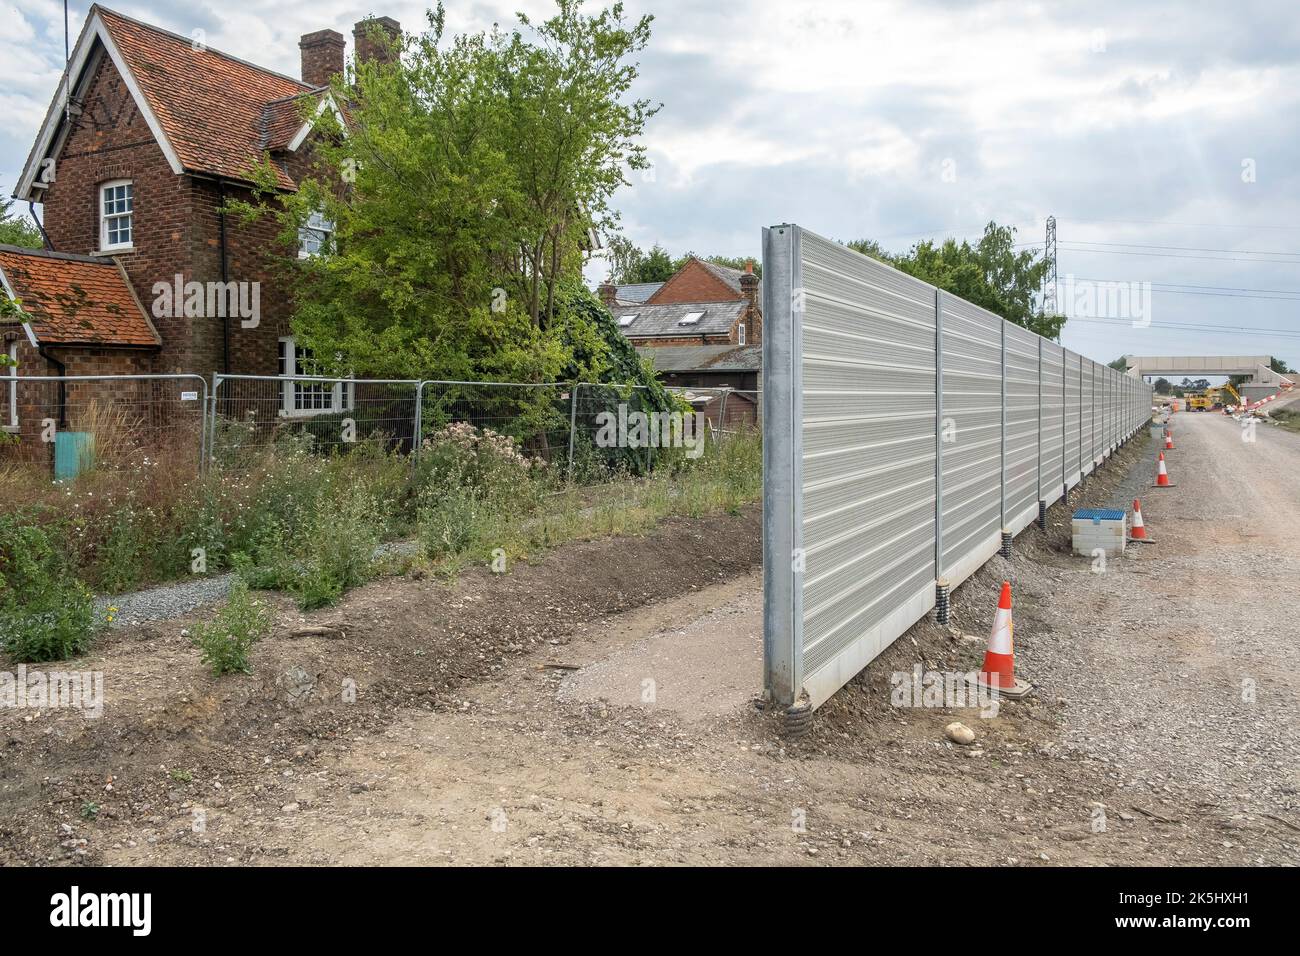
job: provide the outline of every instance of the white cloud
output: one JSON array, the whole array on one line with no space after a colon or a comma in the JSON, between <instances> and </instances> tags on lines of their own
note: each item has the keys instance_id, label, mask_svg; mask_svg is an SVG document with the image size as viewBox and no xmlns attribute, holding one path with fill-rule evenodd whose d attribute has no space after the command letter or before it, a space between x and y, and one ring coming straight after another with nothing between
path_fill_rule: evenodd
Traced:
<instances>
[{"instance_id":1,"label":"white cloud","mask_svg":"<svg viewBox=\"0 0 1300 956\"><path fill-rule=\"evenodd\" d=\"M1261 0L1189 7L1178 0L1055 0L1051 3L948 0L751 0L707 6L685 0L634 0L628 15L656 14L653 40L643 59L641 93L666 104L646 135L656 177L636 181L619 196L628 237L644 245L661 240L674 252L757 254L760 226L790 219L837 238L897 236L923 229L970 234L987 220L1028 221L1020 236L1037 240L1047 212L1061 216L1061 238L1234 248L1300 248L1300 231L1162 226L1132 220L1273 225L1300 222L1300 146L1289 127L1300 101L1300 37L1288 2ZM114 7L184 34L203 28L210 46L296 76L300 34L329 27L351 38L352 22L370 13L393 16L410 29L424 26L424 4L323 0L235 0L219 3L137 0ZM57 83L63 57L62 5L52 0L10 0L10 16L0 40L0 184L11 186ZM1062 250L1062 273L1216 285L1300 289L1300 275L1287 266L1096 255ZM1294 322L1275 301L1167 296L1156 303L1163 321L1243 321L1272 326ZM1205 338L1080 326L1067 330L1067 343L1099 358L1160 344L1171 352L1183 341L1205 347ZM448 4L451 31L511 25L519 5L536 18L552 9L546 0L481 0ZM1258 182L1245 185L1238 174L1243 157L1257 160ZM1276 349L1300 365L1300 351L1279 340Z\"/></svg>"}]
</instances>

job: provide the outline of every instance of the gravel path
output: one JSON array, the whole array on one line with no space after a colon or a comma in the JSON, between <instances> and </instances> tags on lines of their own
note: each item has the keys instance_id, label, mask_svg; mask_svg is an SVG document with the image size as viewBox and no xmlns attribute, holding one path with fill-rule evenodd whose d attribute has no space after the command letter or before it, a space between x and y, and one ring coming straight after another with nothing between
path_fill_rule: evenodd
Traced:
<instances>
[{"instance_id":1,"label":"gravel path","mask_svg":"<svg viewBox=\"0 0 1300 956\"><path fill-rule=\"evenodd\" d=\"M126 594L98 596L95 601L96 613L102 617L110 606L117 608L112 627L132 626L143 622L169 620L185 615L206 605L223 601L228 596L234 575L228 572L218 575L206 576ZM390 556L415 554L419 544L411 539L382 544L375 552L375 558Z\"/></svg>"},{"instance_id":2,"label":"gravel path","mask_svg":"<svg viewBox=\"0 0 1300 956\"><path fill-rule=\"evenodd\" d=\"M1070 641L1043 642L1031 666L1037 678L1066 700L1067 744L1077 753L1110 763L1129 787L1185 802L1182 812L1195 815L1209 806L1230 814L1294 812L1300 805L1300 705L1300 646L1294 597L1300 580L1300 435L1260 426L1254 442L1243 442L1240 425L1223 415L1179 414L1172 423L1176 449L1165 456L1175 489L1151 490L1149 472L1138 466L1114 497L1113 506L1123 507L1140 495L1146 524L1155 543L1136 547L1102 574L1092 574L1083 558L1040 609L1043 617Z\"/></svg>"},{"instance_id":3,"label":"gravel path","mask_svg":"<svg viewBox=\"0 0 1300 956\"><path fill-rule=\"evenodd\" d=\"M112 626L116 628L135 625L147 621L169 620L189 613L205 605L224 600L228 594L234 577L233 572L202 577L131 593L97 597L95 603L97 614L102 616L111 605L117 609Z\"/></svg>"}]
</instances>

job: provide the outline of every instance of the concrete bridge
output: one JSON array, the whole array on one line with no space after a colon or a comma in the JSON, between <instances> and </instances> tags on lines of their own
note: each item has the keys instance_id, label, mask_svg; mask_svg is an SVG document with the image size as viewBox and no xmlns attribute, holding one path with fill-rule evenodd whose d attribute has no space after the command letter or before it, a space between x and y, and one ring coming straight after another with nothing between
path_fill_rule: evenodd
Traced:
<instances>
[{"instance_id":1,"label":"concrete bridge","mask_svg":"<svg viewBox=\"0 0 1300 956\"><path fill-rule=\"evenodd\" d=\"M1256 401L1276 392L1288 381L1300 379L1297 375L1282 376L1271 369L1272 357L1267 355L1243 356L1126 356L1127 373L1136 377L1163 376L1176 384L1183 378L1203 378L1211 376L1251 376L1249 380L1238 389L1247 400Z\"/></svg>"}]
</instances>

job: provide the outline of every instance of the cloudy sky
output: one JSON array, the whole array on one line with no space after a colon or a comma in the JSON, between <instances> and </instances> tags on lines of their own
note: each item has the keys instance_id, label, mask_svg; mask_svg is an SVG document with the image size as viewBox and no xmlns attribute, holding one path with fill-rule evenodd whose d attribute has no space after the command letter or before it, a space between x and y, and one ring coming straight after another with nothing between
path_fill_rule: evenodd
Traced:
<instances>
[{"instance_id":1,"label":"cloudy sky","mask_svg":"<svg viewBox=\"0 0 1300 956\"><path fill-rule=\"evenodd\" d=\"M1059 0L1025 3L960 0L737 0L712 6L686 0L634 0L627 9L656 14L653 42L643 58L640 94L665 104L647 134L654 175L637 174L619 197L626 235L643 247L658 242L673 252L758 256L761 226L790 221L835 239L875 238L888 248L903 248L920 238L976 237L987 220L1016 225L1022 242L1042 242L1046 216L1058 217L1059 275L1076 277L1074 311L1088 311L1084 279L1151 283L1149 314L1069 322L1064 344L1104 362L1122 354L1275 354L1300 367L1300 22L1289 0ZM115 0L109 7L187 35L201 28L209 46L297 76L300 34L329 27L351 38L351 25L366 14L391 15L409 29L423 24L424 3L341 0L227 0L221 3ZM0 0L7 8L0 49L0 186L9 194L59 79L63 57L63 4L41 0ZM455 32L513 23L514 10L544 15L551 4L537 0L452 2L447 17ZM72 2L74 39L90 4Z\"/></svg>"}]
</instances>

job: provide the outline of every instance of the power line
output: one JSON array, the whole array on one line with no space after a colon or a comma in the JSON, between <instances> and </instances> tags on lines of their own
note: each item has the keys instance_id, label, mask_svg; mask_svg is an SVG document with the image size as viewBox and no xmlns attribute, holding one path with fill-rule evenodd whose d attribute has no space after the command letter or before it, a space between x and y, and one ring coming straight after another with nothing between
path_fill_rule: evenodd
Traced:
<instances>
[{"instance_id":1,"label":"power line","mask_svg":"<svg viewBox=\"0 0 1300 956\"><path fill-rule=\"evenodd\" d=\"M1300 259L1258 259L1223 256L1184 255L1176 253L1162 253L1125 250L1077 248L1071 246L1066 246L1066 251L1095 254L1123 255L1226 262L1231 261L1247 262L1259 264L1277 264L1300 265Z\"/></svg>"},{"instance_id":2,"label":"power line","mask_svg":"<svg viewBox=\"0 0 1300 956\"><path fill-rule=\"evenodd\" d=\"M1300 330L1261 329L1237 326L1226 326L1186 323L1152 322L1138 326L1130 319L1095 317L1080 317L1067 315L1067 324L1076 322L1128 327L1138 329L1152 328L1197 333L1223 333L1264 335L1279 338L1293 338L1300 339Z\"/></svg>"},{"instance_id":3,"label":"power line","mask_svg":"<svg viewBox=\"0 0 1300 956\"><path fill-rule=\"evenodd\" d=\"M1242 287L1203 286L1183 283L1161 282L1152 281L1151 285L1175 286L1180 288L1261 293L1271 293L1300 295L1300 289L1289 290L1262 289ZM1144 280L1126 280L1076 276L1076 280L1098 282L1131 282Z\"/></svg>"},{"instance_id":4,"label":"power line","mask_svg":"<svg viewBox=\"0 0 1300 956\"><path fill-rule=\"evenodd\" d=\"M1108 219L1065 217L1058 217L1058 220L1086 223L1110 223L1144 225L1157 225L1202 228L1228 228L1251 229L1291 230L1300 230L1300 225L1237 224L1231 223L1201 223L1157 220L1135 219Z\"/></svg>"},{"instance_id":5,"label":"power line","mask_svg":"<svg viewBox=\"0 0 1300 956\"><path fill-rule=\"evenodd\" d=\"M1202 246L1149 246L1139 242L1089 242L1084 239L1066 239L1066 242L1073 242L1077 246L1126 246L1132 248L1170 248L1175 251L1186 252L1228 252L1233 255L1288 256L1300 256L1300 252L1289 252L1282 250L1258 250L1258 248L1206 248Z\"/></svg>"},{"instance_id":6,"label":"power line","mask_svg":"<svg viewBox=\"0 0 1300 956\"><path fill-rule=\"evenodd\" d=\"M1228 288L1220 289L1208 287L1167 288L1161 287L1177 284L1152 282L1146 283L1142 280L1097 279L1075 276L1067 277L1067 281L1072 277L1074 281L1123 285L1142 284L1149 284L1154 292L1165 294L1196 295L1210 297L1225 297L1258 300L1300 302L1300 293L1289 293L1285 290L1275 290L1282 294L1255 294L1255 290L1235 291ZM1270 290L1258 290L1265 293Z\"/></svg>"}]
</instances>

